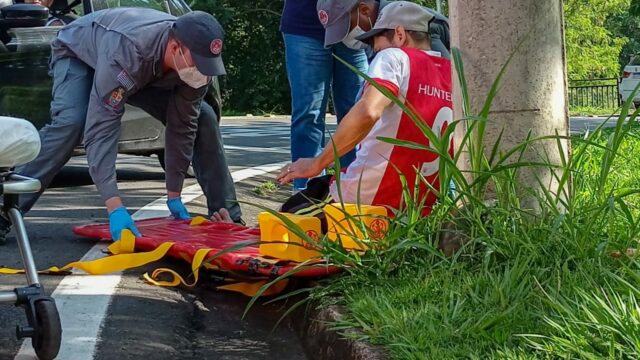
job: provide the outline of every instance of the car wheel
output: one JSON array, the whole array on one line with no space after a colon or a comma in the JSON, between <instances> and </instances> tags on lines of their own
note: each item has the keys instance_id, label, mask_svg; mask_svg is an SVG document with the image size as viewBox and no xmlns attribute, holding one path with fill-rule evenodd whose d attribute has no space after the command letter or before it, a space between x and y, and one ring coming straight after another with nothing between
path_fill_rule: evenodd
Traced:
<instances>
[{"instance_id":1,"label":"car wheel","mask_svg":"<svg viewBox=\"0 0 640 360\"><path fill-rule=\"evenodd\" d=\"M159 151L161 152L156 153L159 163L162 168L162 169L166 171L165 156L165 155L164 151ZM190 165L187 171L187 176L191 178L195 178L195 172L192 165Z\"/></svg>"}]
</instances>

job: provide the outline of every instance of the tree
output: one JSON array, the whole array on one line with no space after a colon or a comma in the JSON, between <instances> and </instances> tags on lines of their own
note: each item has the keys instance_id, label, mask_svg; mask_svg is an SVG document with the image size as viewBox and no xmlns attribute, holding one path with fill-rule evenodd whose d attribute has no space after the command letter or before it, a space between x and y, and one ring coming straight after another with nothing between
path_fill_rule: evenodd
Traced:
<instances>
[{"instance_id":1,"label":"tree","mask_svg":"<svg viewBox=\"0 0 640 360\"><path fill-rule=\"evenodd\" d=\"M430 8L435 10L437 7L436 0L414 0L414 2L423 6L426 6ZM448 13L448 1L442 1L442 13L446 16Z\"/></svg>"},{"instance_id":2,"label":"tree","mask_svg":"<svg viewBox=\"0 0 640 360\"><path fill-rule=\"evenodd\" d=\"M290 113L290 92L284 65L284 45L279 30L280 14L284 4L283 0L270 1L266 0L243 1L233 0L196 0L192 8L212 13L218 19L227 32L223 49L223 55L228 75L222 78L221 83L223 98L223 110L241 112Z\"/></svg>"},{"instance_id":3,"label":"tree","mask_svg":"<svg viewBox=\"0 0 640 360\"><path fill-rule=\"evenodd\" d=\"M640 53L640 0L631 0L628 11L613 15L607 19L606 24L607 29L609 29L615 37L628 39L623 47L619 57L619 64L624 67L629 61L631 57Z\"/></svg>"},{"instance_id":4,"label":"tree","mask_svg":"<svg viewBox=\"0 0 640 360\"><path fill-rule=\"evenodd\" d=\"M568 75L570 79L582 79L604 77L617 77L620 71L619 58L622 48L628 40L624 37L618 37L607 28L607 20L627 13L630 5L630 0L564 0L566 49L567 55Z\"/></svg>"},{"instance_id":5,"label":"tree","mask_svg":"<svg viewBox=\"0 0 640 360\"><path fill-rule=\"evenodd\" d=\"M562 12L562 4L555 0L510 0L508 7L503 0L451 0L450 5L451 28L457 30L452 33L452 46L460 49L464 65L470 110L468 114L464 114L461 86L454 86L454 119L461 119L467 115L481 114L485 99L491 98L491 86L498 77L504 63L513 55L502 80L500 89L492 101L492 108L482 126L475 127L477 132L486 127L482 143L472 149L479 155L484 150L488 160L492 158L491 154L494 146L498 146L498 153L504 153L524 143L528 137L534 138L557 135L568 136L568 122L566 105L565 66ZM518 173L523 208L536 208L536 203L527 189L542 195L543 187L552 193L559 194L559 182L555 175L552 166L522 168ZM569 142L565 139L556 141L552 140L532 142L520 160L553 165L561 164L563 159L568 159ZM464 169L469 167L469 162L460 164Z\"/></svg>"}]
</instances>

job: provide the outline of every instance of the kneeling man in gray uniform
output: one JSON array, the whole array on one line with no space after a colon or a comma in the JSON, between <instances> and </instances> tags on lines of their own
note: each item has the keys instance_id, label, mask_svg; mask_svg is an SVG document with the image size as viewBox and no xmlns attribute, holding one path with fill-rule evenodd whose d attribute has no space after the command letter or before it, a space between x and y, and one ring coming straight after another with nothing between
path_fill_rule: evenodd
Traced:
<instances>
[{"instance_id":1,"label":"kneeling man in gray uniform","mask_svg":"<svg viewBox=\"0 0 640 360\"><path fill-rule=\"evenodd\" d=\"M90 174L107 208L112 236L117 241L122 230L127 229L140 236L130 215L124 205L117 187L115 164L122 117L125 102L141 108L165 124L165 150L167 205L172 215L180 220L190 217L180 198L185 175L192 160L197 179L206 195L210 215L217 215L220 208L228 208L227 218L241 222L241 212L236 200L234 184L226 162L217 116L212 107L203 100L212 76L225 75L225 70L221 56L224 32L217 20L207 13L196 11L177 17L149 9L118 8L94 12L82 17L60 30L52 44L51 71L53 78L52 122L40 131L42 151L34 161L16 169L17 173L40 180L44 190L71 157L73 149L84 140ZM41 193L21 198L20 207L24 213L31 208ZM0 215L0 242L7 235L10 224Z\"/></svg>"}]
</instances>

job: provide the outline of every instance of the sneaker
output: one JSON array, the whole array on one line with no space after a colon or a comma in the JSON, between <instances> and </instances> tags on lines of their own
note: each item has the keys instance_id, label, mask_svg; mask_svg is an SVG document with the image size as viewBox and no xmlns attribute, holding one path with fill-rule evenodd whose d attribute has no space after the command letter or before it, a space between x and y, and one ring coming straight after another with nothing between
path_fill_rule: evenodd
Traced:
<instances>
[{"instance_id":1,"label":"sneaker","mask_svg":"<svg viewBox=\"0 0 640 360\"><path fill-rule=\"evenodd\" d=\"M11 223L7 220L1 215L0 216L0 245L4 245L6 244L8 235L11 230Z\"/></svg>"}]
</instances>

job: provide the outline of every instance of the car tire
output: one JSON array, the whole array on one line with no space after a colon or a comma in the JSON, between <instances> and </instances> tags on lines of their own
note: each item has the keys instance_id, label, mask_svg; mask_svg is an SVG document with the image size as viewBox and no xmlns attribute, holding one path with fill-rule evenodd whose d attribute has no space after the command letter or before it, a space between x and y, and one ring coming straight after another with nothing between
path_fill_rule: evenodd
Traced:
<instances>
[{"instance_id":1,"label":"car tire","mask_svg":"<svg viewBox=\"0 0 640 360\"><path fill-rule=\"evenodd\" d=\"M166 171L165 156L165 152L163 151L159 151L161 152L156 153L159 163L162 168L162 169ZM195 172L192 165L190 165L187 171L187 175L190 179L195 177Z\"/></svg>"}]
</instances>

